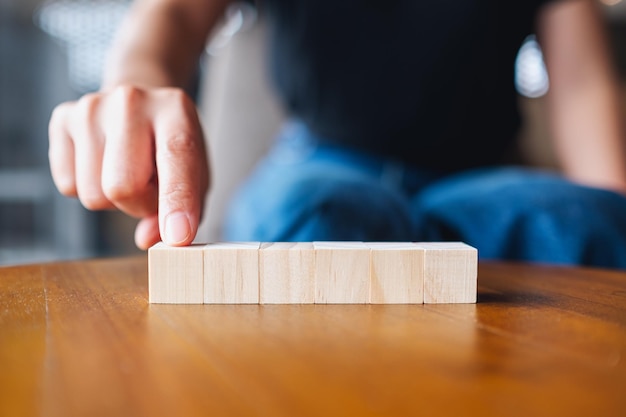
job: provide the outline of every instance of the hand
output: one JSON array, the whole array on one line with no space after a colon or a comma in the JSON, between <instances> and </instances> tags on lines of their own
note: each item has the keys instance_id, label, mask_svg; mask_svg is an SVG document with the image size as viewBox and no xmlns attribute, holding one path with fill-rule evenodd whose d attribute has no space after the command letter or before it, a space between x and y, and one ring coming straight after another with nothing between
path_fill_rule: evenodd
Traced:
<instances>
[{"instance_id":1,"label":"hand","mask_svg":"<svg viewBox=\"0 0 626 417\"><path fill-rule=\"evenodd\" d=\"M53 112L49 127L49 157L52 176L56 186L63 195L78 197L85 208L99 210L116 208L140 220L135 231L135 243L144 250L161 240L171 245L181 246L190 244L195 237L202 214L204 199L209 187L209 170L202 129L194 103L182 90L174 88L143 89L130 86L119 86L110 90L83 96L80 100L61 104Z\"/></svg>"}]
</instances>

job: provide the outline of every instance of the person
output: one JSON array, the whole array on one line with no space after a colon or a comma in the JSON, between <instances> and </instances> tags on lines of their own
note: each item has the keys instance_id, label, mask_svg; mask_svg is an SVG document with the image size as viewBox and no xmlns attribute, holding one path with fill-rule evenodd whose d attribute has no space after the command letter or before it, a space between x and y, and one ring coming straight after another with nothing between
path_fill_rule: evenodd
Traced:
<instances>
[{"instance_id":1,"label":"person","mask_svg":"<svg viewBox=\"0 0 626 417\"><path fill-rule=\"evenodd\" d=\"M332 240L460 240L477 247L482 259L509 259L626 268L626 170L619 91L601 11L594 0L534 0L502 6L485 0L438 2L408 0L374 1L267 0L258 3L270 22L270 52L274 84L291 116L270 153L234 198L226 224L227 240L289 241ZM52 176L62 195L77 196L85 207L95 210L115 208L140 219L135 232L136 245L145 249L160 240L172 245L188 245L195 239L210 181L203 134L193 101L185 91L207 39L228 4L228 0L136 0L118 34L100 91L58 106L51 117L49 154ZM505 165L521 122L513 80L515 56L525 36L535 32L543 50L550 79L548 102L551 131L563 174Z\"/></svg>"}]
</instances>

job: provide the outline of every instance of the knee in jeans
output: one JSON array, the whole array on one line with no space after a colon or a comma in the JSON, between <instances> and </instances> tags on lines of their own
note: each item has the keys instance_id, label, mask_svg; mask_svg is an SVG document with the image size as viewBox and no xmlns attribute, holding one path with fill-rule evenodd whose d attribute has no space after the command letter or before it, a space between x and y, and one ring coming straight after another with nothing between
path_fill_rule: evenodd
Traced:
<instances>
[{"instance_id":1,"label":"knee in jeans","mask_svg":"<svg viewBox=\"0 0 626 417\"><path fill-rule=\"evenodd\" d=\"M366 178L326 178L320 175L304 178L292 178L288 185L284 183L274 191L255 193L257 197L240 199L229 221L229 238L236 239L275 241L348 240L410 240L411 225L407 201L399 194L384 188Z\"/></svg>"},{"instance_id":2,"label":"knee in jeans","mask_svg":"<svg viewBox=\"0 0 626 417\"><path fill-rule=\"evenodd\" d=\"M320 233L322 240L362 240L366 241L381 240L410 240L413 227L410 219L408 201L399 194L392 191L365 181L336 181L322 185L318 184L310 196L310 204L307 208L307 212L303 213L302 224L305 229L315 225L315 229L326 232Z\"/></svg>"}]
</instances>

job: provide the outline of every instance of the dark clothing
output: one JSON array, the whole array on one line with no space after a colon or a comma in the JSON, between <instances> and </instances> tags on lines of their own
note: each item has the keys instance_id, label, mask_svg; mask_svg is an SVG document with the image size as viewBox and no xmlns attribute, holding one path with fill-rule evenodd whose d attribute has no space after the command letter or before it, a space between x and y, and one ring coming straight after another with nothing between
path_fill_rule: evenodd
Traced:
<instances>
[{"instance_id":1,"label":"dark clothing","mask_svg":"<svg viewBox=\"0 0 626 417\"><path fill-rule=\"evenodd\" d=\"M339 145L353 147L422 167L446 172L499 163L505 153L511 148L520 124L514 80L514 64L517 53L525 37L533 32L534 16L545 0L529 0L510 2L491 0L443 0L433 1L399 0L266 0L263 4L270 21L272 74L278 92L291 115L305 122L314 133Z\"/></svg>"}]
</instances>

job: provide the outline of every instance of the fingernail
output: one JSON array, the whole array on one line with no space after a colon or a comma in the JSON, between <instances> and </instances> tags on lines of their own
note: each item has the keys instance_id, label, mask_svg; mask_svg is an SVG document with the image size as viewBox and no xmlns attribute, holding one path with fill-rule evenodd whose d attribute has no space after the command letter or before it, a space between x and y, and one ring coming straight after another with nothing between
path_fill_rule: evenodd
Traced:
<instances>
[{"instance_id":1,"label":"fingernail","mask_svg":"<svg viewBox=\"0 0 626 417\"><path fill-rule=\"evenodd\" d=\"M182 212L173 212L166 216L165 223L165 243L172 245L179 244L187 240L191 233L191 229L188 216Z\"/></svg>"}]
</instances>

